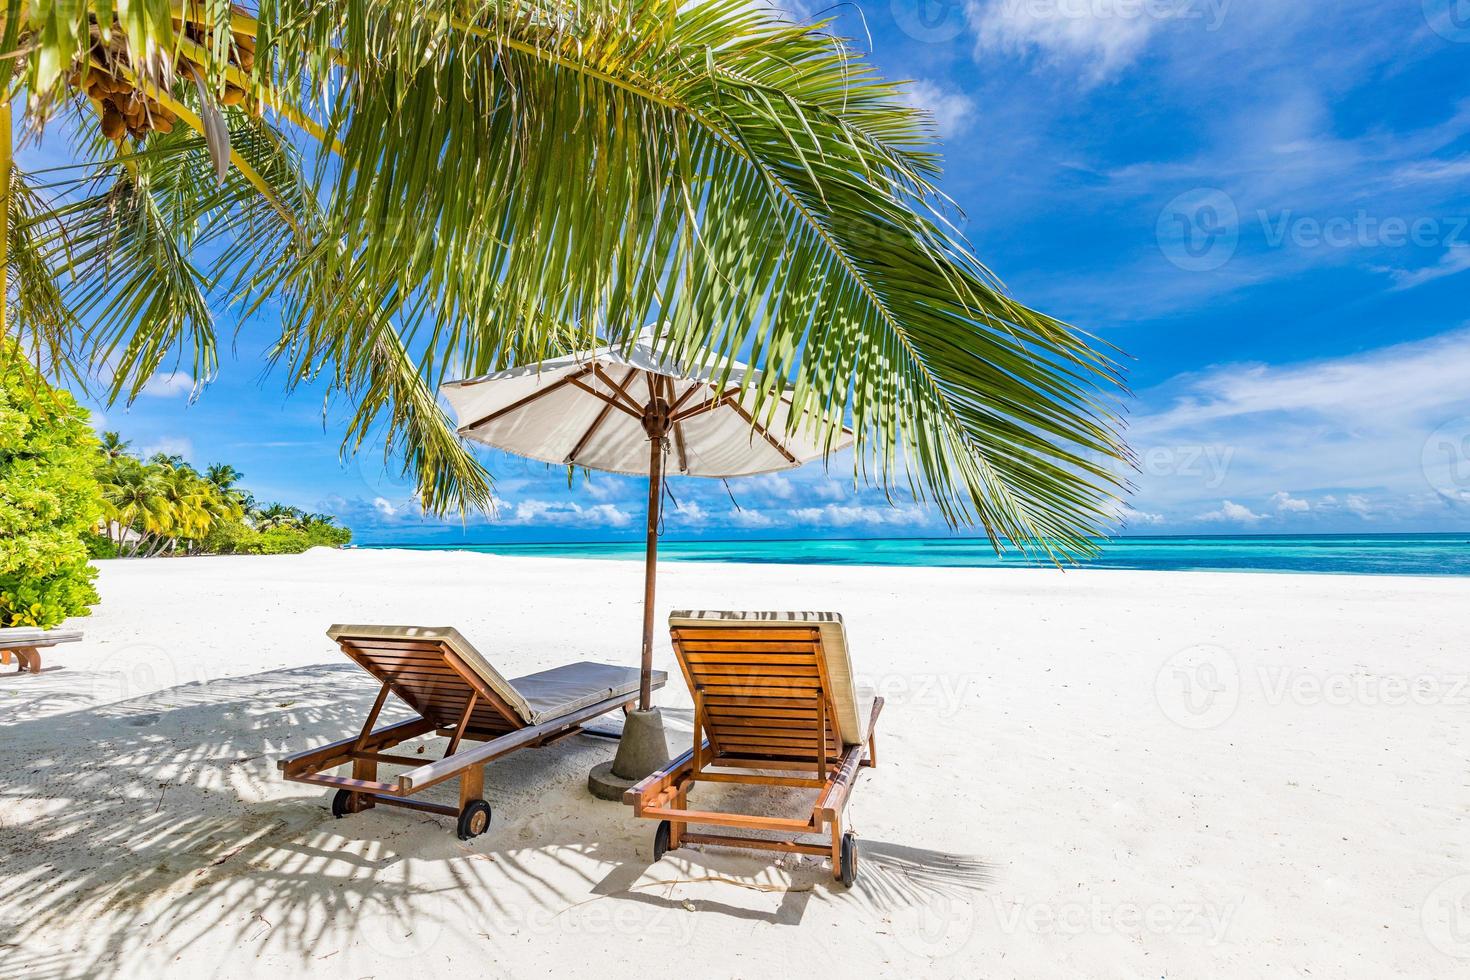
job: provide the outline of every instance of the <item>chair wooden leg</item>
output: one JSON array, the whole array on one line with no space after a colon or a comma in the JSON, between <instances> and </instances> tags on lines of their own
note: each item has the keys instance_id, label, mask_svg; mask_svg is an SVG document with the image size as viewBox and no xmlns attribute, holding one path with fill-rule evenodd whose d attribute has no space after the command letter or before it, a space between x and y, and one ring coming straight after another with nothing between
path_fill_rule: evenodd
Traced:
<instances>
[{"instance_id":1,"label":"chair wooden leg","mask_svg":"<svg viewBox=\"0 0 1470 980\"><path fill-rule=\"evenodd\" d=\"M352 778L370 781L377 781L378 762L372 759L359 759L352 760ZM375 803L370 794L352 793L351 812L358 813L374 807Z\"/></svg>"},{"instance_id":2,"label":"chair wooden leg","mask_svg":"<svg viewBox=\"0 0 1470 980\"><path fill-rule=\"evenodd\" d=\"M670 831L669 850L679 848L683 833L687 825L685 821L670 821ZM687 809L688 785L678 792L675 799L675 809L682 810Z\"/></svg>"},{"instance_id":3,"label":"chair wooden leg","mask_svg":"<svg viewBox=\"0 0 1470 980\"><path fill-rule=\"evenodd\" d=\"M464 770L459 780L459 804L461 811L471 802L483 798L483 766L473 765Z\"/></svg>"},{"instance_id":4,"label":"chair wooden leg","mask_svg":"<svg viewBox=\"0 0 1470 980\"><path fill-rule=\"evenodd\" d=\"M865 764L869 767L876 767L877 763L876 742L876 738L875 733L870 732L869 739L868 754L868 758Z\"/></svg>"},{"instance_id":5,"label":"chair wooden leg","mask_svg":"<svg viewBox=\"0 0 1470 980\"><path fill-rule=\"evenodd\" d=\"M842 876L841 849L842 835L842 822L839 815L831 821L831 858L832 872L834 879L840 880Z\"/></svg>"}]
</instances>

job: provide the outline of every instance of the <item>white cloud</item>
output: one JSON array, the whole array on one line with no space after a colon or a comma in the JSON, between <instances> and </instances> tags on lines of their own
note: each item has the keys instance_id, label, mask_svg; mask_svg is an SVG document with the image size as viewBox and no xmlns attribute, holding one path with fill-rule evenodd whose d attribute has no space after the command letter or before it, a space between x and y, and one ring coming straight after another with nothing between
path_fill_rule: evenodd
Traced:
<instances>
[{"instance_id":1,"label":"white cloud","mask_svg":"<svg viewBox=\"0 0 1470 980\"><path fill-rule=\"evenodd\" d=\"M1278 512L1305 512L1311 510L1311 505L1309 501L1299 498L1295 498L1285 491L1279 491L1271 496L1271 503Z\"/></svg>"},{"instance_id":2,"label":"white cloud","mask_svg":"<svg viewBox=\"0 0 1470 980\"><path fill-rule=\"evenodd\" d=\"M763 496L779 500L790 500L796 495L796 488L790 477L780 474L765 474L760 476L753 477L740 481L732 486L737 490L750 489Z\"/></svg>"},{"instance_id":3,"label":"white cloud","mask_svg":"<svg viewBox=\"0 0 1470 980\"><path fill-rule=\"evenodd\" d=\"M1178 467L1143 467L1132 503L1140 509L1172 515L1214 514L1213 521L1227 520L1219 501L1224 497L1257 514L1270 514L1274 526L1349 530L1366 515L1383 526L1412 530L1464 528L1470 512L1443 489L1452 485L1451 463L1435 455L1437 432L1451 435L1438 441L1458 445L1459 433L1470 428L1470 329L1326 360L1287 364L1228 364L1181 376L1143 393L1128 436L1147 464L1150 446L1215 447L1215 456L1174 454Z\"/></svg>"},{"instance_id":4,"label":"white cloud","mask_svg":"<svg viewBox=\"0 0 1470 980\"><path fill-rule=\"evenodd\" d=\"M372 502L372 506L377 513L384 517L391 518L397 516L400 512L398 507L384 497L379 496L374 498Z\"/></svg>"},{"instance_id":5,"label":"white cloud","mask_svg":"<svg viewBox=\"0 0 1470 980\"><path fill-rule=\"evenodd\" d=\"M620 488L613 479L594 479L587 480L578 488L596 500L603 501L618 495Z\"/></svg>"},{"instance_id":6,"label":"white cloud","mask_svg":"<svg viewBox=\"0 0 1470 980\"><path fill-rule=\"evenodd\" d=\"M156 373L146 382L142 390L143 395L155 397L175 397L181 395L188 396L193 394L195 390L195 380L188 374L177 372L173 372L168 374Z\"/></svg>"},{"instance_id":7,"label":"white cloud","mask_svg":"<svg viewBox=\"0 0 1470 980\"><path fill-rule=\"evenodd\" d=\"M1414 288L1423 284L1463 272L1470 268L1470 245L1459 245L1448 248L1436 263L1416 270L1394 269L1386 270L1393 278L1393 290L1397 292Z\"/></svg>"},{"instance_id":8,"label":"white cloud","mask_svg":"<svg viewBox=\"0 0 1470 980\"><path fill-rule=\"evenodd\" d=\"M1016 54L1039 53L1049 61L1078 64L1087 80L1102 81L1132 63L1144 50L1155 31L1172 19L1198 19L1218 27L1227 0L1028 0L972 0L968 5L969 18L977 33L977 53L983 55L997 51Z\"/></svg>"},{"instance_id":9,"label":"white cloud","mask_svg":"<svg viewBox=\"0 0 1470 980\"><path fill-rule=\"evenodd\" d=\"M687 500L679 502L675 508L672 516L681 523L696 525L702 525L708 522L711 515L697 501Z\"/></svg>"},{"instance_id":10,"label":"white cloud","mask_svg":"<svg viewBox=\"0 0 1470 980\"><path fill-rule=\"evenodd\" d=\"M924 510L915 506L873 506L856 504L850 505L827 504L823 507L809 507L789 510L788 515L797 522L811 525L839 527L870 526L912 526L925 523L928 516Z\"/></svg>"},{"instance_id":11,"label":"white cloud","mask_svg":"<svg viewBox=\"0 0 1470 980\"><path fill-rule=\"evenodd\" d=\"M1470 376L1470 331L1457 331L1443 336L1334 359L1283 366L1248 364L1227 365L1181 379L1186 389L1168 410L1139 418L1132 430L1134 435L1200 427L1205 424L1282 412L1302 412L1348 425L1371 425L1388 417L1438 414L1443 406L1470 398L1465 379Z\"/></svg>"},{"instance_id":12,"label":"white cloud","mask_svg":"<svg viewBox=\"0 0 1470 980\"><path fill-rule=\"evenodd\" d=\"M963 92L925 79L916 79L903 89L903 95L913 106L930 114L941 136L950 138L960 133L966 128L974 113L976 107L973 99Z\"/></svg>"},{"instance_id":13,"label":"white cloud","mask_svg":"<svg viewBox=\"0 0 1470 980\"><path fill-rule=\"evenodd\" d=\"M1372 519L1375 509L1366 496L1359 494L1351 494L1346 497L1345 505L1347 509L1365 520Z\"/></svg>"},{"instance_id":14,"label":"white cloud","mask_svg":"<svg viewBox=\"0 0 1470 980\"><path fill-rule=\"evenodd\" d=\"M502 501L498 502L495 523L515 525L560 525L625 527L633 521L633 516L614 504L599 504L588 507L569 501L565 502L534 499L527 499L511 504Z\"/></svg>"},{"instance_id":15,"label":"white cloud","mask_svg":"<svg viewBox=\"0 0 1470 980\"><path fill-rule=\"evenodd\" d=\"M1136 527L1155 526L1167 523L1167 519L1163 514L1139 510L1128 504L1124 504L1119 508L1118 521L1128 527Z\"/></svg>"},{"instance_id":16,"label":"white cloud","mask_svg":"<svg viewBox=\"0 0 1470 980\"><path fill-rule=\"evenodd\" d=\"M776 521L765 512L747 509L737 509L731 508L724 516L723 521L730 525L745 528L767 528L775 525Z\"/></svg>"},{"instance_id":17,"label":"white cloud","mask_svg":"<svg viewBox=\"0 0 1470 980\"><path fill-rule=\"evenodd\" d=\"M1217 510L1197 515L1196 520L1208 522L1227 522L1245 524L1253 524L1261 520L1266 519L1266 515L1253 513L1248 507L1237 504L1229 500L1223 500L1221 507Z\"/></svg>"},{"instance_id":18,"label":"white cloud","mask_svg":"<svg viewBox=\"0 0 1470 980\"><path fill-rule=\"evenodd\" d=\"M139 456L145 459L156 454L161 454L167 456L180 456L190 460L194 452L192 441L185 437L175 437L165 436L152 441L137 450Z\"/></svg>"}]
</instances>

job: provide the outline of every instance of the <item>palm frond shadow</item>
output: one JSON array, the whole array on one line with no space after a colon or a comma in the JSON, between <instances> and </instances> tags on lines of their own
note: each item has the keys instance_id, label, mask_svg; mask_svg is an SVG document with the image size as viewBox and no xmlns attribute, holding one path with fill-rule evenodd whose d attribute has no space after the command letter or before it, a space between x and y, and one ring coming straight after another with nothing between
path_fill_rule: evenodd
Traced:
<instances>
[{"instance_id":1,"label":"palm frond shadow","mask_svg":"<svg viewBox=\"0 0 1470 980\"><path fill-rule=\"evenodd\" d=\"M27 976L136 975L141 946L158 945L172 958L221 930L252 955L289 953L305 965L353 943L401 942L415 935L440 937L464 922L487 934L527 928L552 929L553 913L578 905L594 882L584 869L604 861L637 863L636 836L624 808L587 803L587 818L571 822L546 815L547 797L584 791L585 772L610 752L606 740L573 739L503 759L487 769L486 794L497 811L492 831L468 844L457 841L448 821L399 811L374 811L333 822L323 793L278 779L275 758L358 730L377 685L351 665L322 665L191 684L6 730L0 772L0 917L7 957L33 965ZM92 944L82 952L58 954L55 928L87 922ZM427 796L452 803L453 784ZM586 886L557 887L569 870ZM433 758L443 746L429 742L426 755ZM455 904L474 910L453 915Z\"/></svg>"},{"instance_id":2,"label":"palm frond shadow","mask_svg":"<svg viewBox=\"0 0 1470 980\"><path fill-rule=\"evenodd\" d=\"M791 855L776 864L770 856L696 844L675 850L665 860L680 872L669 874L631 865L618 867L594 888L598 894L668 909L681 908L685 898L658 894L639 879L646 875L672 885L718 879L783 893L779 907L770 912L701 897L696 908L734 918L784 925L797 925L816 890L845 894L833 881L829 866L818 860ZM975 857L863 838L860 842L860 879L851 892L881 917L900 910L926 909L945 900L969 901L995 881L995 866ZM701 808L804 818L812 804L812 791L777 787L733 784L701 784L696 790ZM692 731L692 709L663 709L672 752L680 752ZM640 821L645 839L652 841L653 822ZM781 836L754 831L741 831L749 837Z\"/></svg>"},{"instance_id":3,"label":"palm frond shadow","mask_svg":"<svg viewBox=\"0 0 1470 980\"><path fill-rule=\"evenodd\" d=\"M327 811L327 793L278 779L276 758L357 731L377 690L374 681L349 664L285 669L168 688L152 694L7 727L0 765L0 931L7 961L27 964L26 976L122 976L148 972L204 944L226 942L245 955L309 964L337 954L398 956L451 938L471 946L518 933L548 944L588 925L578 920L590 903L619 903L619 923L675 940L694 924L671 888L679 879L715 876L736 882L696 898L696 909L722 918L797 924L814 898L843 895L820 862L774 868L763 858L738 853L681 851L651 868L651 826L621 806L596 803L585 795L585 773L612 750L605 739L577 738L505 757L486 769L485 795L496 811L490 832L466 844L455 839L448 820L382 808L334 822ZM934 892L984 887L990 870L970 859L866 840L853 911L921 904ZM775 911L741 905L742 899L773 885L784 892ZM453 803L456 790L449 782L426 797ZM761 798L735 805L788 806L800 801ZM671 708L671 742L680 742L683 718ZM330 961L346 969L349 955Z\"/></svg>"},{"instance_id":4,"label":"palm frond shadow","mask_svg":"<svg viewBox=\"0 0 1470 980\"><path fill-rule=\"evenodd\" d=\"M90 700L84 692L60 690L37 683L51 680L44 675L57 668L45 668L40 676L0 667L0 708L4 709L0 717L0 728L53 715L70 707L83 705Z\"/></svg>"}]
</instances>

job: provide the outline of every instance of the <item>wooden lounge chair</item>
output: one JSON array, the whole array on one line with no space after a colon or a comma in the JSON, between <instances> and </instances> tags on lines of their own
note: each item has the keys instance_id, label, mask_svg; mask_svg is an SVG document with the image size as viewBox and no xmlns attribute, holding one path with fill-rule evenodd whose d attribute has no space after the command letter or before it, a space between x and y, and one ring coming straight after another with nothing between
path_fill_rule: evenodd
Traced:
<instances>
[{"instance_id":1,"label":"wooden lounge chair","mask_svg":"<svg viewBox=\"0 0 1470 980\"><path fill-rule=\"evenodd\" d=\"M285 779L339 788L331 807L337 818L382 804L456 817L458 837L465 841L486 831L492 809L483 798L483 764L521 748L542 746L577 733L584 722L622 706L624 710L639 697L639 670L589 662L571 664L512 680L505 679L462 635L452 628L335 625L327 632L344 654L383 683L359 735L279 760L278 765ZM386 751L410 739L431 734L450 738L443 758L436 760L390 754ZM409 799L415 794L454 777L459 777L459 807ZM374 729L390 692L414 710L419 717ZM410 766L390 781L379 781L379 764ZM351 762L351 776L332 775L329 770ZM662 687L667 674L655 671L653 687ZM484 743L471 748L460 747L464 740Z\"/></svg>"},{"instance_id":2,"label":"wooden lounge chair","mask_svg":"<svg viewBox=\"0 0 1470 980\"><path fill-rule=\"evenodd\" d=\"M700 843L830 856L834 877L849 886L857 875L856 835L843 832L843 814L860 767L876 765L874 729L883 699L859 696L854 684L841 617L830 613L739 612L682 612L669 616L673 647L695 702L692 749L626 792L624 800L641 817L661 820L654 837L654 860L683 843ZM687 797L695 782L797 787L817 791L809 820L688 809ZM688 824L724 826L793 836L788 840L689 832ZM828 832L831 843L808 843L796 836Z\"/></svg>"},{"instance_id":3,"label":"wooden lounge chair","mask_svg":"<svg viewBox=\"0 0 1470 980\"><path fill-rule=\"evenodd\" d=\"M0 628L0 664L9 664L13 655L18 662L18 670L39 673L41 669L40 650L65 642L74 642L82 639L82 632L77 630L43 629L27 627Z\"/></svg>"}]
</instances>

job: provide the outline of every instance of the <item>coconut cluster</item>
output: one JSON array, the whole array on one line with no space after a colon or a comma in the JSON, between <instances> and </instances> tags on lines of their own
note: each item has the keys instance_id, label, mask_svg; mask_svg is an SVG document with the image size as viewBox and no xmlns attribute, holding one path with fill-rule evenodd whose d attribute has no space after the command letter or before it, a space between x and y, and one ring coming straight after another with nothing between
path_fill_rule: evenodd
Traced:
<instances>
[{"instance_id":1,"label":"coconut cluster","mask_svg":"<svg viewBox=\"0 0 1470 980\"><path fill-rule=\"evenodd\" d=\"M122 76L117 67L129 64L128 53L120 31L115 31L112 45L95 38L86 70L76 69L67 78L73 88L82 89L100 108L100 128L105 138L118 142L126 135L138 140L145 138L150 131L171 132L178 119L175 113ZM251 70L255 60L255 39L249 35L234 34L228 63L246 73ZM249 94L243 89L227 82L218 100L225 106L239 106L247 104ZM177 75L187 78L206 78L203 66L181 55L173 65ZM203 47L208 47L210 40L206 29L198 25L175 22L175 28L188 38ZM253 105L246 105L251 111L256 111Z\"/></svg>"}]
</instances>

